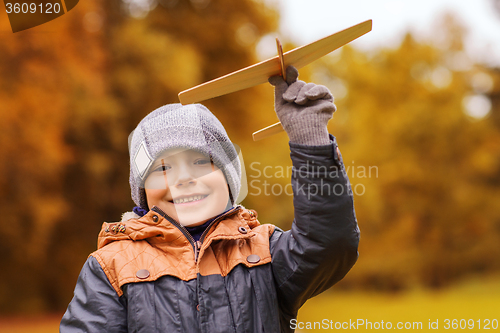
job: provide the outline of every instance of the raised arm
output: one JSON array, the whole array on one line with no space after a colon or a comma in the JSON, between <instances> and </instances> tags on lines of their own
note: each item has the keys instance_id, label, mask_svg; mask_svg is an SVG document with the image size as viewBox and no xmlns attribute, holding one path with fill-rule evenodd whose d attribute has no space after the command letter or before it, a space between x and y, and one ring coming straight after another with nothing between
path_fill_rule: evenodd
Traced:
<instances>
[{"instance_id":1,"label":"raised arm","mask_svg":"<svg viewBox=\"0 0 500 333\"><path fill-rule=\"evenodd\" d=\"M327 289L344 277L357 260L357 250L359 235L354 209L351 187L334 137L328 134L326 124L335 110L332 96L326 87L297 81L296 69L288 67L287 82L279 77L274 77L269 80L276 88L276 111L290 139L291 156L293 167L292 180L295 218L290 231L284 232L277 229L271 237L271 248L273 272L279 297L280 308L282 312L281 327L289 327L291 319L295 318L298 310L307 299Z\"/></svg>"}]
</instances>

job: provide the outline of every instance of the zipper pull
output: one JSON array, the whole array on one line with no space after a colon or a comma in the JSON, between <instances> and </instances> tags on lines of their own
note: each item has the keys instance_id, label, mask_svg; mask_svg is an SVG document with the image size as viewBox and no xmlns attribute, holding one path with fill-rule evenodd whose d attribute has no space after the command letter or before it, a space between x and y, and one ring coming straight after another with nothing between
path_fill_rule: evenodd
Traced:
<instances>
[{"instance_id":1,"label":"zipper pull","mask_svg":"<svg viewBox=\"0 0 500 333\"><path fill-rule=\"evenodd\" d=\"M200 241L196 241L194 245L195 245L195 262L199 261L198 260L199 253L201 248L201 243Z\"/></svg>"}]
</instances>

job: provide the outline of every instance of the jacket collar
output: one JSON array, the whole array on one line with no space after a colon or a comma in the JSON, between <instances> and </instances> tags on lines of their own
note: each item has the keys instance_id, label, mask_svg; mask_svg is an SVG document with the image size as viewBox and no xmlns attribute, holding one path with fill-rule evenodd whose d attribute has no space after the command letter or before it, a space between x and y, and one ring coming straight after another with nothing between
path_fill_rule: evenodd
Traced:
<instances>
[{"instance_id":1,"label":"jacket collar","mask_svg":"<svg viewBox=\"0 0 500 333\"><path fill-rule=\"evenodd\" d=\"M145 240L157 246L163 243L168 243L169 246L186 246L191 242L186 229L180 226L177 222L170 218L159 209L155 207L142 217L135 216L128 213L123 214L122 222L110 223L104 223L98 237L98 249L117 240L131 240L136 241ZM242 206L237 206L215 219L214 223L210 226L206 232L205 240L221 239L225 238L230 239L251 237L251 229L261 224L257 221L257 215L255 211L246 209ZM124 217L129 219L124 221Z\"/></svg>"}]
</instances>

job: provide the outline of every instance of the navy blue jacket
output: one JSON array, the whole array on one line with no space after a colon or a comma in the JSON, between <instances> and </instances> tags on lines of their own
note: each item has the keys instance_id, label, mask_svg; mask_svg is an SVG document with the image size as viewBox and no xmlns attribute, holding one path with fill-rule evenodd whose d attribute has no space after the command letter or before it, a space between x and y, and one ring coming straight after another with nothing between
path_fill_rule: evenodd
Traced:
<instances>
[{"instance_id":1,"label":"navy blue jacket","mask_svg":"<svg viewBox=\"0 0 500 333\"><path fill-rule=\"evenodd\" d=\"M144 217L117 224L105 224L100 235L100 249L89 257L80 274L72 300L61 322L60 332L225 332L292 332L290 320L296 318L299 308L310 298L324 291L343 278L357 260L359 233L354 211L352 191L333 135L331 144L323 146L307 146L291 143L293 203L295 216L291 230L285 231L268 224L259 225L255 212L239 206L217 219L198 244L158 208L154 208Z\"/></svg>"}]
</instances>

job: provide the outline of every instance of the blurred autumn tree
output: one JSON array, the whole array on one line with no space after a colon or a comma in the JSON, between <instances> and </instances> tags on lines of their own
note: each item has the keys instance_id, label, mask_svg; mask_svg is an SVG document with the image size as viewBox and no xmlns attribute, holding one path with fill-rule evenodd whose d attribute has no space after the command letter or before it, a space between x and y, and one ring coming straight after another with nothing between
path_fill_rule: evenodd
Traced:
<instances>
[{"instance_id":1,"label":"blurred autumn tree","mask_svg":"<svg viewBox=\"0 0 500 333\"><path fill-rule=\"evenodd\" d=\"M344 283L380 289L397 290L417 284L439 287L465 276L500 270L500 208L500 105L498 98L500 90L500 72L471 62L463 49L462 41L466 31L452 17L446 16L434 31L433 42L419 43L408 34L399 48L379 50L369 56L345 46L340 54L330 57L315 67L316 79L330 86L337 99L338 111L330 124L340 144L349 175L357 193L355 204L361 230L360 259Z\"/></svg>"},{"instance_id":2,"label":"blurred autumn tree","mask_svg":"<svg viewBox=\"0 0 500 333\"><path fill-rule=\"evenodd\" d=\"M177 92L199 83L255 62L254 46L261 36L276 28L278 14L260 1L200 0L164 1L142 13L147 19L135 18L137 10L133 1L84 1L65 16L43 26L15 34L10 33L6 15L2 18L0 29L5 32L0 40L0 157L0 209L2 213L0 243L2 273L0 277L0 312L63 310L69 301L80 269L87 255L95 249L96 237L103 220L114 221L133 206L128 185L128 164L127 136L143 116L159 106L177 101ZM243 102L234 104L234 98L222 98L212 103L213 111L228 124L228 132L234 137L250 135L252 129L246 129L235 115L247 116L262 106L257 90L238 96ZM225 114L215 110L229 110Z\"/></svg>"},{"instance_id":3,"label":"blurred autumn tree","mask_svg":"<svg viewBox=\"0 0 500 333\"><path fill-rule=\"evenodd\" d=\"M127 136L141 118L160 105L175 102L179 91L256 62L253 50L260 38L277 27L277 13L259 0L160 0L157 6L139 7L154 1L89 1L82 2L65 16L40 27L15 34L3 33L0 42L0 185L1 234L0 312L62 310L66 307L85 257L96 248L96 237L103 220L114 221L132 206L128 183ZM339 106L329 129L337 136L356 194L356 210L362 233L360 259L342 285L397 290L416 284L438 287L467 275L499 271L500 212L496 206L500 198L500 71L470 62L462 48L464 30L451 19L445 19L437 43L416 42L409 34L398 48L375 50L368 54L347 47L301 71L301 78L329 85ZM272 88L261 86L204 102L221 119L232 139L241 145L250 179L284 186L290 181L286 174L275 174L290 165L284 133L255 144L249 141L252 132L277 120L272 111ZM249 195L243 204L258 210L260 220L287 227L294 216L289 195ZM266 166L271 166L272 179L256 176ZM7 17L0 19L0 31L9 31ZM251 162L260 162L259 167L249 168Z\"/></svg>"}]
</instances>

